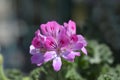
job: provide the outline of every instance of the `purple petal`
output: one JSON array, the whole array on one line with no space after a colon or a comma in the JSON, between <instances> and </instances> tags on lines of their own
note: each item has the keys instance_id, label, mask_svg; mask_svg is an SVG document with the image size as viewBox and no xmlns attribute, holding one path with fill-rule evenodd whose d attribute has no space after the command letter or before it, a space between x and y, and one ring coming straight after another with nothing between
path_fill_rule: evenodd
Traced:
<instances>
[{"instance_id":1,"label":"purple petal","mask_svg":"<svg viewBox=\"0 0 120 80\"><path fill-rule=\"evenodd\" d=\"M41 46L41 42L38 36L35 36L32 41L32 44L35 48L39 48Z\"/></svg>"},{"instance_id":2,"label":"purple petal","mask_svg":"<svg viewBox=\"0 0 120 80\"><path fill-rule=\"evenodd\" d=\"M41 66L42 64L43 63L39 63L38 65L37 63L37 66Z\"/></svg>"},{"instance_id":3,"label":"purple petal","mask_svg":"<svg viewBox=\"0 0 120 80\"><path fill-rule=\"evenodd\" d=\"M49 22L45 23L47 24L43 24L40 26L43 34L47 36L49 36L56 37L58 34L61 27L61 25L60 25L55 21L51 21Z\"/></svg>"},{"instance_id":4,"label":"purple petal","mask_svg":"<svg viewBox=\"0 0 120 80\"><path fill-rule=\"evenodd\" d=\"M53 59L53 64L52 64L55 71L59 71L60 70L62 65L61 58L59 57L57 57Z\"/></svg>"},{"instance_id":5,"label":"purple petal","mask_svg":"<svg viewBox=\"0 0 120 80\"><path fill-rule=\"evenodd\" d=\"M83 46L83 44L81 43L75 43L77 44L73 44L72 50L81 50L81 49Z\"/></svg>"},{"instance_id":6,"label":"purple petal","mask_svg":"<svg viewBox=\"0 0 120 80\"><path fill-rule=\"evenodd\" d=\"M49 51L45 53L44 56L44 61L47 62L51 60L55 57L56 57L56 52L54 51Z\"/></svg>"},{"instance_id":7,"label":"purple petal","mask_svg":"<svg viewBox=\"0 0 120 80\"><path fill-rule=\"evenodd\" d=\"M76 34L76 25L74 21L70 20L69 20L68 24L66 23L64 23L64 26L66 26L68 31L68 33L69 35Z\"/></svg>"},{"instance_id":8,"label":"purple petal","mask_svg":"<svg viewBox=\"0 0 120 80\"><path fill-rule=\"evenodd\" d=\"M76 52L70 51L72 52L67 52L63 53L62 57L67 60L71 62L75 62L74 61L75 56L80 56L80 52Z\"/></svg>"},{"instance_id":9,"label":"purple petal","mask_svg":"<svg viewBox=\"0 0 120 80\"><path fill-rule=\"evenodd\" d=\"M47 37L45 42L45 46L47 49L48 50L52 50L56 49L57 45L55 39L52 37Z\"/></svg>"},{"instance_id":10,"label":"purple petal","mask_svg":"<svg viewBox=\"0 0 120 80\"><path fill-rule=\"evenodd\" d=\"M70 51L72 52L67 52L63 53L62 57L67 60L71 62L75 62L74 61L75 56L80 56L80 52L76 52Z\"/></svg>"},{"instance_id":11,"label":"purple petal","mask_svg":"<svg viewBox=\"0 0 120 80\"><path fill-rule=\"evenodd\" d=\"M71 52L76 56L80 56L80 52Z\"/></svg>"},{"instance_id":12,"label":"purple petal","mask_svg":"<svg viewBox=\"0 0 120 80\"><path fill-rule=\"evenodd\" d=\"M81 49L83 53L87 55L87 51L85 47L84 47Z\"/></svg>"},{"instance_id":13,"label":"purple petal","mask_svg":"<svg viewBox=\"0 0 120 80\"><path fill-rule=\"evenodd\" d=\"M58 23L55 21L51 21L46 24L47 26L48 31L51 33L54 32L52 33L56 32L57 28L58 30Z\"/></svg>"},{"instance_id":14,"label":"purple petal","mask_svg":"<svg viewBox=\"0 0 120 80\"><path fill-rule=\"evenodd\" d=\"M62 31L59 35L58 40L58 46L60 47L64 47L68 45L69 43L69 37L63 32Z\"/></svg>"},{"instance_id":15,"label":"purple petal","mask_svg":"<svg viewBox=\"0 0 120 80\"><path fill-rule=\"evenodd\" d=\"M76 36L75 34L71 36L70 35L70 39L72 43L76 43L78 40L77 34Z\"/></svg>"},{"instance_id":16,"label":"purple petal","mask_svg":"<svg viewBox=\"0 0 120 80\"><path fill-rule=\"evenodd\" d=\"M74 62L75 55L70 53L67 55L66 54L64 58L69 61L72 62Z\"/></svg>"},{"instance_id":17,"label":"purple petal","mask_svg":"<svg viewBox=\"0 0 120 80\"><path fill-rule=\"evenodd\" d=\"M65 22L64 21L64 25L67 29L68 26L69 25Z\"/></svg>"},{"instance_id":18,"label":"purple petal","mask_svg":"<svg viewBox=\"0 0 120 80\"><path fill-rule=\"evenodd\" d=\"M39 36L40 34L40 30L39 29L35 32L35 36Z\"/></svg>"},{"instance_id":19,"label":"purple petal","mask_svg":"<svg viewBox=\"0 0 120 80\"><path fill-rule=\"evenodd\" d=\"M34 54L31 58L32 63L37 64L42 64L44 62L44 58L42 54Z\"/></svg>"},{"instance_id":20,"label":"purple petal","mask_svg":"<svg viewBox=\"0 0 120 80\"><path fill-rule=\"evenodd\" d=\"M48 32L49 30L50 36L51 36L55 38L57 37L61 28L61 24L60 26L56 21L51 21L46 24L47 26Z\"/></svg>"},{"instance_id":21,"label":"purple petal","mask_svg":"<svg viewBox=\"0 0 120 80\"><path fill-rule=\"evenodd\" d=\"M32 54L40 53L39 50L38 50L32 45L30 45L30 54L31 54L34 55Z\"/></svg>"},{"instance_id":22,"label":"purple petal","mask_svg":"<svg viewBox=\"0 0 120 80\"><path fill-rule=\"evenodd\" d=\"M87 46L87 42L83 36L81 35L77 35L78 39L78 43L79 42L83 44L83 46Z\"/></svg>"},{"instance_id":23,"label":"purple petal","mask_svg":"<svg viewBox=\"0 0 120 80\"><path fill-rule=\"evenodd\" d=\"M47 27L46 24L41 24L40 26L41 30L44 35L48 35Z\"/></svg>"},{"instance_id":24,"label":"purple petal","mask_svg":"<svg viewBox=\"0 0 120 80\"><path fill-rule=\"evenodd\" d=\"M32 45L30 45L30 52L29 50L30 54L34 54L35 52L35 47Z\"/></svg>"}]
</instances>

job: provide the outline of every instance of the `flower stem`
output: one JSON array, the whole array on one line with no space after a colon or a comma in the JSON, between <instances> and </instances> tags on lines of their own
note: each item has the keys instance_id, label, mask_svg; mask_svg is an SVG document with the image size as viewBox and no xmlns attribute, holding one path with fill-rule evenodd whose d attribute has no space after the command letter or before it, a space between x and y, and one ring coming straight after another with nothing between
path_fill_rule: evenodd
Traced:
<instances>
[{"instance_id":1,"label":"flower stem","mask_svg":"<svg viewBox=\"0 0 120 80\"><path fill-rule=\"evenodd\" d=\"M8 80L4 73L3 68L3 58L1 54L0 55L0 80Z\"/></svg>"},{"instance_id":2,"label":"flower stem","mask_svg":"<svg viewBox=\"0 0 120 80\"><path fill-rule=\"evenodd\" d=\"M56 80L60 80L59 77L59 72L57 72L56 76Z\"/></svg>"}]
</instances>

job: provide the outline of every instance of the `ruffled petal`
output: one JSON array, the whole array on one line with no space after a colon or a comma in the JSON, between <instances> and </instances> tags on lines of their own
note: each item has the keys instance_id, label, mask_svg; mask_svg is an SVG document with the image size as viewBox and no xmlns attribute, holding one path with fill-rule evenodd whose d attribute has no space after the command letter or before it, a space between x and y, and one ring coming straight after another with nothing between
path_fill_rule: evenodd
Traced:
<instances>
[{"instance_id":1,"label":"ruffled petal","mask_svg":"<svg viewBox=\"0 0 120 80\"><path fill-rule=\"evenodd\" d=\"M57 57L53 59L53 64L52 64L55 71L59 71L60 70L62 65L61 58L59 57Z\"/></svg>"}]
</instances>

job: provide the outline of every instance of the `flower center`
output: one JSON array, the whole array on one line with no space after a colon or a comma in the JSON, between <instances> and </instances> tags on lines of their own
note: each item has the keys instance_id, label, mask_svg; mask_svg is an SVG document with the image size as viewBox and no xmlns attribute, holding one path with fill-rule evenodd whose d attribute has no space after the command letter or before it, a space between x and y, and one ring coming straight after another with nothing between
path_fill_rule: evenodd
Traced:
<instances>
[{"instance_id":1,"label":"flower center","mask_svg":"<svg viewBox=\"0 0 120 80\"><path fill-rule=\"evenodd\" d=\"M58 55L59 54L61 53L61 49L59 48L58 47L56 51Z\"/></svg>"},{"instance_id":2,"label":"flower center","mask_svg":"<svg viewBox=\"0 0 120 80\"><path fill-rule=\"evenodd\" d=\"M45 53L46 51L47 50L43 47L42 47L39 49L41 53Z\"/></svg>"}]
</instances>

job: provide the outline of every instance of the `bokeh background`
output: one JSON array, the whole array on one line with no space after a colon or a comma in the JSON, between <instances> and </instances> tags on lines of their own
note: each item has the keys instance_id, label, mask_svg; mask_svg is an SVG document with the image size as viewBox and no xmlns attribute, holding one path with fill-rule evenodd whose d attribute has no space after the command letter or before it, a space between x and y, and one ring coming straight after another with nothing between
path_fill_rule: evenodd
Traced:
<instances>
[{"instance_id":1,"label":"bokeh background","mask_svg":"<svg viewBox=\"0 0 120 80\"><path fill-rule=\"evenodd\" d=\"M120 63L120 0L0 0L0 53L2 53L4 57L4 67L9 69L16 68L21 70L26 73L30 72L32 69L36 67L36 65L31 64L30 60L29 47L35 31L39 28L40 24L45 23L52 20L55 20L61 24L63 24L63 22L68 22L70 19L75 21L77 25L77 33L79 33L83 34L86 38L87 39L94 39L98 41L99 42L107 44L110 48L112 50L113 54L115 60L113 65Z\"/></svg>"}]
</instances>

